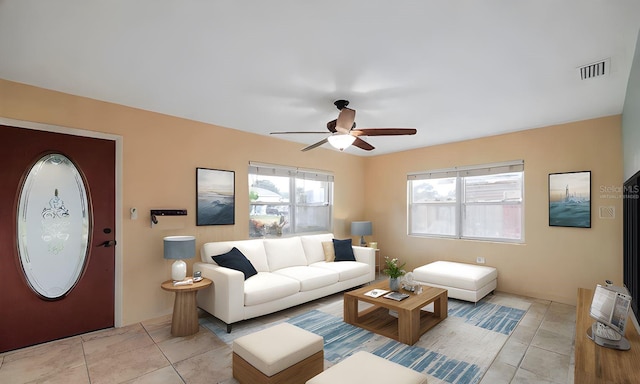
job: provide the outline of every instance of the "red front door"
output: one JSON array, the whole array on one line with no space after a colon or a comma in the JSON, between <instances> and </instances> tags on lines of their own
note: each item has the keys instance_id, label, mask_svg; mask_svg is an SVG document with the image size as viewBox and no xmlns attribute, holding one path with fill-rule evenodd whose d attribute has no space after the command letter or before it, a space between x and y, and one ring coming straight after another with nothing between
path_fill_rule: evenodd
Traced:
<instances>
[{"instance_id":1,"label":"red front door","mask_svg":"<svg viewBox=\"0 0 640 384\"><path fill-rule=\"evenodd\" d=\"M0 217L0 352L114 326L115 259L115 166L115 141L19 128L0 125L0 206L2 210ZM87 256L76 283L65 294L55 298L44 297L35 290L26 273L18 249L18 211L21 189L27 174L36 161L48 153L62 154L72 161L84 180L88 204L89 227Z\"/></svg>"}]
</instances>

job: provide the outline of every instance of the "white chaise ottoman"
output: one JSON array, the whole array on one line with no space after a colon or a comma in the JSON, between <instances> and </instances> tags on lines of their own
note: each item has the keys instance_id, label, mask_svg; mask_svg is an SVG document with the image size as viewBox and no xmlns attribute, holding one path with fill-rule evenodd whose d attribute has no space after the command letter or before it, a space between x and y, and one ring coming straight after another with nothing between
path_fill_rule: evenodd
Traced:
<instances>
[{"instance_id":1,"label":"white chaise ottoman","mask_svg":"<svg viewBox=\"0 0 640 384\"><path fill-rule=\"evenodd\" d=\"M359 351L307 381L306 384L352 384L356 383L377 384L389 384L393 383L412 384L427 384L427 376L411 369L385 359L364 351Z\"/></svg>"},{"instance_id":2,"label":"white chaise ottoman","mask_svg":"<svg viewBox=\"0 0 640 384\"><path fill-rule=\"evenodd\" d=\"M496 289L497 285L497 269L493 267L484 266L445 261L437 261L414 269L413 273L413 277L416 282L423 283L427 285L447 289L449 298L453 298L473 302L477 302L485 296Z\"/></svg>"},{"instance_id":3,"label":"white chaise ottoman","mask_svg":"<svg viewBox=\"0 0 640 384\"><path fill-rule=\"evenodd\" d=\"M323 350L324 342L322 337L287 323L283 323L239 338L233 342L232 367L233 376L240 384L274 384L278 383L297 384L303 384L307 380L323 371L324 365L324 357Z\"/></svg>"}]
</instances>

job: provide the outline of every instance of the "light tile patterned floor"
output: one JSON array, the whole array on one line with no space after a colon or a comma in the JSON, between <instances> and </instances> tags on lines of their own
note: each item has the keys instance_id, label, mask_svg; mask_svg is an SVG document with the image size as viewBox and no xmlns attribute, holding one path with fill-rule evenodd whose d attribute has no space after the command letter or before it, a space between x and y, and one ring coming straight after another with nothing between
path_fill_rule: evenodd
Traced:
<instances>
[{"instance_id":1,"label":"light tile patterned floor","mask_svg":"<svg viewBox=\"0 0 640 384\"><path fill-rule=\"evenodd\" d=\"M164 317L121 328L100 331L0 354L0 383L27 383L36 382L81 384L134 383L174 384L223 383L234 383L231 372L231 348L203 326L197 334L187 337L171 337L170 332L171 316ZM480 384L521 383L549 383L560 384L573 383L573 355L575 328L575 307L557 303L532 299L530 309L506 343L483 378ZM341 315L342 294L337 294L268 316L252 320L256 322L271 322L278 318L288 318L312 309L321 309ZM507 301L514 296L497 292L498 297Z\"/></svg>"}]
</instances>

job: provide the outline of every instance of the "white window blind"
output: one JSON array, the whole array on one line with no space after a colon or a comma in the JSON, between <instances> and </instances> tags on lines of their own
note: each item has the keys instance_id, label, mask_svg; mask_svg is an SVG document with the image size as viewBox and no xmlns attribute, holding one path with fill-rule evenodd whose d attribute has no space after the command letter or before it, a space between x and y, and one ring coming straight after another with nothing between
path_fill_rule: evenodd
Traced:
<instances>
[{"instance_id":1,"label":"white window blind","mask_svg":"<svg viewBox=\"0 0 640 384\"><path fill-rule=\"evenodd\" d=\"M308 180L312 180L332 182L334 181L334 177L332 173L325 171L307 169L276 165L251 162L249 164L249 174L270 176L293 177Z\"/></svg>"},{"instance_id":2,"label":"white window blind","mask_svg":"<svg viewBox=\"0 0 640 384\"><path fill-rule=\"evenodd\" d=\"M508 162L411 173L407 175L407 181L409 201L408 208L408 231L410 235L451 237L512 242L520 242L524 240L523 228L524 216L523 208L524 188L524 160Z\"/></svg>"}]
</instances>

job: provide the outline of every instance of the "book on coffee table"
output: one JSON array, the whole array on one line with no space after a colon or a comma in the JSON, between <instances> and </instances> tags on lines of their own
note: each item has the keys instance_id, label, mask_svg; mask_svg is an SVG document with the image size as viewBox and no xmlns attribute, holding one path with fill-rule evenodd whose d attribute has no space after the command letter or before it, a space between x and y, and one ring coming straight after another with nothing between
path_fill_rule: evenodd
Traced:
<instances>
[{"instance_id":1,"label":"book on coffee table","mask_svg":"<svg viewBox=\"0 0 640 384\"><path fill-rule=\"evenodd\" d=\"M409 297L409 294L406 294L398 292L392 292L382 296L385 298L391 299L393 300L400 301L405 299Z\"/></svg>"},{"instance_id":2,"label":"book on coffee table","mask_svg":"<svg viewBox=\"0 0 640 384\"><path fill-rule=\"evenodd\" d=\"M378 289L374 289L365 293L364 294L364 295L369 296L375 298L379 297L385 294L385 293L389 292L388 290Z\"/></svg>"}]
</instances>

